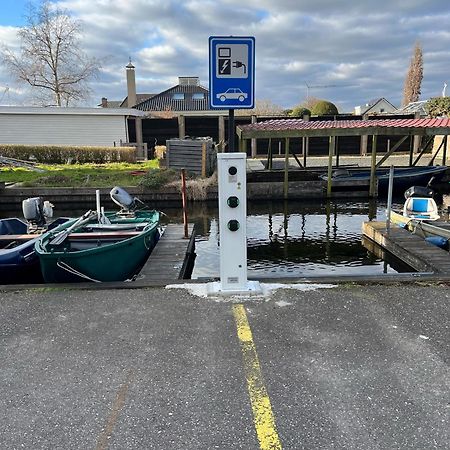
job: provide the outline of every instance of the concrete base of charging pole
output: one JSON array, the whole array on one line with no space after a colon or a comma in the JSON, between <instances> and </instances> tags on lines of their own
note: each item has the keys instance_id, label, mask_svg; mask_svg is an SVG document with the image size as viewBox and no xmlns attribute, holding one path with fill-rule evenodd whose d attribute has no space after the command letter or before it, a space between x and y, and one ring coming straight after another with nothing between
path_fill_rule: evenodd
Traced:
<instances>
[{"instance_id":1,"label":"concrete base of charging pole","mask_svg":"<svg viewBox=\"0 0 450 450\"><path fill-rule=\"evenodd\" d=\"M263 293L262 287L258 281L247 281L246 286L241 289L222 289L222 285L220 281L207 283L207 296L231 296L236 295L249 296L253 296L262 295Z\"/></svg>"}]
</instances>

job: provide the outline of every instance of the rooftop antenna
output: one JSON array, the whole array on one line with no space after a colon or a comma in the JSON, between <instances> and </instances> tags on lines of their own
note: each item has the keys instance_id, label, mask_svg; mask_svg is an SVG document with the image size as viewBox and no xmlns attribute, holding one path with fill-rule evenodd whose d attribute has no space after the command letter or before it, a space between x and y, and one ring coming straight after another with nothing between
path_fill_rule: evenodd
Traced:
<instances>
[{"instance_id":1,"label":"rooftop antenna","mask_svg":"<svg viewBox=\"0 0 450 450\"><path fill-rule=\"evenodd\" d=\"M339 84L319 85L311 85L306 82L305 81L306 89L306 100L310 99L309 98L309 90L312 89L332 88L333 87L349 87L354 85L348 84Z\"/></svg>"},{"instance_id":2,"label":"rooftop antenna","mask_svg":"<svg viewBox=\"0 0 450 450\"><path fill-rule=\"evenodd\" d=\"M446 81L445 83L444 81L442 93L442 97L445 97L446 96L445 93L447 85Z\"/></svg>"}]
</instances>

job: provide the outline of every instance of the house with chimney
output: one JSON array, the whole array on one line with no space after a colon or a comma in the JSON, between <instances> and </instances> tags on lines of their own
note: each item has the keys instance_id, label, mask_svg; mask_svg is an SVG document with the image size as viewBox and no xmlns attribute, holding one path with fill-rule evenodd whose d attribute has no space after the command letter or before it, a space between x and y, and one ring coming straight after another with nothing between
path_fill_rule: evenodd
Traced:
<instances>
[{"instance_id":1,"label":"house with chimney","mask_svg":"<svg viewBox=\"0 0 450 450\"><path fill-rule=\"evenodd\" d=\"M103 108L132 108L141 112L143 117L129 118L129 135L138 149L138 154L144 157L146 154L151 155L151 148L155 145L165 145L165 139L161 136L183 138L188 135L193 136L199 136L198 131L207 129L208 134L218 141L225 141L225 134L226 130L225 119L228 114L227 110L212 109L209 104L209 90L200 84L200 79L196 76L178 76L178 84L167 89L157 94L139 94L136 89L135 66L130 62L126 65L127 95L122 101L108 101L105 97L99 106ZM159 132L164 128L164 133ZM150 149L147 154L147 147Z\"/></svg>"},{"instance_id":2,"label":"house with chimney","mask_svg":"<svg viewBox=\"0 0 450 450\"><path fill-rule=\"evenodd\" d=\"M200 84L200 79L196 76L191 77L185 76L178 77L178 84L158 94L153 94L137 93L136 89L135 74L135 67L130 61L126 68L127 90L127 96L122 100L118 100L109 101L103 96L100 106L104 108L134 108L145 112L147 117L175 117L181 115L212 115L225 114L228 112L210 108L209 101L209 90Z\"/></svg>"}]
</instances>

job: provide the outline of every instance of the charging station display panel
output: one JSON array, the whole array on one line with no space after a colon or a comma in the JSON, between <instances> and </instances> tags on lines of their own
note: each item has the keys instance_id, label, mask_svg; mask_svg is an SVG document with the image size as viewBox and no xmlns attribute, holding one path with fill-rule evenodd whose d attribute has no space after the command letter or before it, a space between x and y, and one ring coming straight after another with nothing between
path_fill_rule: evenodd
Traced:
<instances>
[{"instance_id":1,"label":"charging station display panel","mask_svg":"<svg viewBox=\"0 0 450 450\"><path fill-rule=\"evenodd\" d=\"M219 212L220 250L220 276L222 289L227 290L247 289L247 253L246 230L246 153L221 153L217 155L218 161Z\"/></svg>"},{"instance_id":2,"label":"charging station display panel","mask_svg":"<svg viewBox=\"0 0 450 450\"><path fill-rule=\"evenodd\" d=\"M213 108L228 109L254 108L254 84L255 74L254 70L255 62L255 41L254 37L209 37L209 58L210 72L209 76L210 98L210 105Z\"/></svg>"}]
</instances>

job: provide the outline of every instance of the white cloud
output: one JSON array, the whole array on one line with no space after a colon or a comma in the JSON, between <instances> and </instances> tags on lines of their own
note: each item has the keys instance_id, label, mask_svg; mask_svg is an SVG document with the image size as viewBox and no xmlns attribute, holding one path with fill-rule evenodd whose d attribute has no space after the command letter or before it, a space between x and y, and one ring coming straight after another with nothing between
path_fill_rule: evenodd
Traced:
<instances>
[{"instance_id":1,"label":"white cloud","mask_svg":"<svg viewBox=\"0 0 450 450\"><path fill-rule=\"evenodd\" d=\"M136 67L138 91L157 92L167 89L182 75L200 76L203 85L208 85L208 36L213 35L253 35L256 39L256 96L286 107L299 103L306 95L305 83L317 85L339 85L317 93L341 105L347 111L371 98L383 95L395 104L400 102L404 79L416 39L421 42L424 52L424 79L422 85L422 97L426 98L439 92L446 77L450 78L450 33L447 25L450 18L450 6L440 0L408 0L377 0L375 8L373 2L347 2L335 0L245 0L189 0L182 2L171 0L64 0L56 3L84 22L83 48L90 55L104 60L100 78L92 84L94 96L91 104L96 104L103 95L111 99L121 99L126 95L125 74L124 68L130 55ZM14 28L2 26L0 30L0 41L14 48L19 47ZM11 84L5 72L0 69L0 85Z\"/></svg>"}]
</instances>

